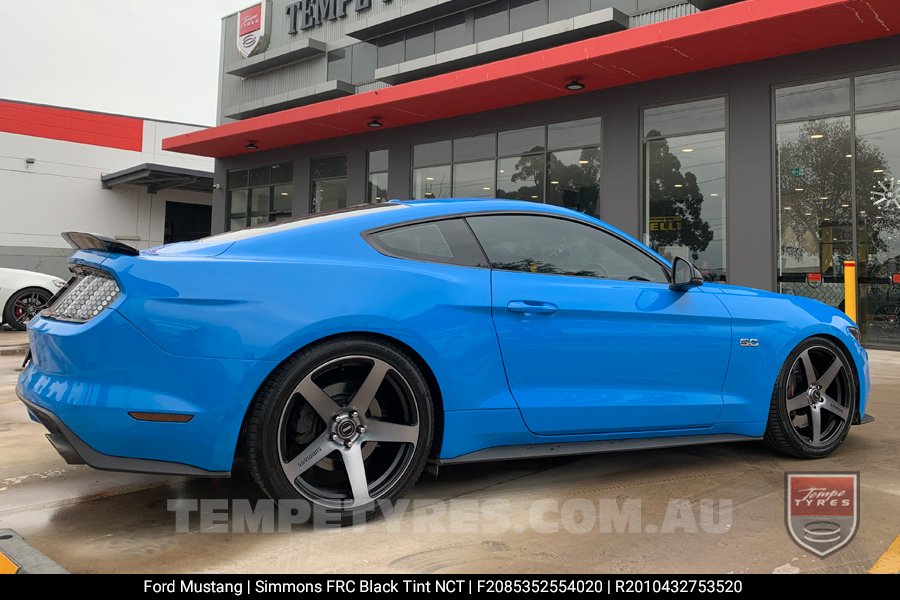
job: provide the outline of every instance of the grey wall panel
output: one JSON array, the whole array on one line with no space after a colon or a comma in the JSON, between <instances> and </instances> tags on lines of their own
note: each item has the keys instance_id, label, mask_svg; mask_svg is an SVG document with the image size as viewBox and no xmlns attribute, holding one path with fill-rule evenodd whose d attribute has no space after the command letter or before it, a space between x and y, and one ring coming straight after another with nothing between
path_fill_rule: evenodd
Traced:
<instances>
[{"instance_id":1,"label":"grey wall panel","mask_svg":"<svg viewBox=\"0 0 900 600\"><path fill-rule=\"evenodd\" d=\"M70 278L70 273L67 264L68 257L72 254L72 250L67 248L63 249L58 248L38 247L0 246L0 268L12 268L43 273L66 279ZM0 311L4 307L0 306Z\"/></svg>"}]
</instances>

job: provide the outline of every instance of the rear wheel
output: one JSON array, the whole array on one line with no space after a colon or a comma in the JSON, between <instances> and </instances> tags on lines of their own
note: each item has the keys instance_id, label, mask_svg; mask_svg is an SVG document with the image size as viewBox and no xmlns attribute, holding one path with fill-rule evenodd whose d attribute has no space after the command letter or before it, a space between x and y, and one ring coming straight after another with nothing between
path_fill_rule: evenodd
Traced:
<instances>
[{"instance_id":1,"label":"rear wheel","mask_svg":"<svg viewBox=\"0 0 900 600\"><path fill-rule=\"evenodd\" d=\"M29 321L35 317L45 307L51 296L50 292L41 288L26 288L15 293L10 297L4 309L3 320L14 329L21 331L25 330Z\"/></svg>"},{"instance_id":2,"label":"rear wheel","mask_svg":"<svg viewBox=\"0 0 900 600\"><path fill-rule=\"evenodd\" d=\"M849 431L858 402L856 377L851 361L844 350L829 339L816 337L807 340L794 350L784 364L773 393L765 439L766 444L782 453L803 458L819 458L831 454L843 443Z\"/></svg>"},{"instance_id":3,"label":"rear wheel","mask_svg":"<svg viewBox=\"0 0 900 600\"><path fill-rule=\"evenodd\" d=\"M317 511L328 515L328 522L346 524L371 518L389 502L399 498L417 481L427 461L433 434L433 409L429 388L419 369L398 347L374 338L358 337L324 342L306 350L281 365L260 392L249 415L246 436L248 458L252 474L263 491L277 501L302 499L309 507L308 517Z\"/></svg>"}]
</instances>

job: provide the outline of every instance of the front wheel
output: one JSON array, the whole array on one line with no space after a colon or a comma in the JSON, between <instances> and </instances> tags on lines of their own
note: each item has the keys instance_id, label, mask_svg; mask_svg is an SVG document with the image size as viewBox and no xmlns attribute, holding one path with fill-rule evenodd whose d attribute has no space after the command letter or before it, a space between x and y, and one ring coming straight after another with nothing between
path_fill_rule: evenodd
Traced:
<instances>
[{"instance_id":1,"label":"front wheel","mask_svg":"<svg viewBox=\"0 0 900 600\"><path fill-rule=\"evenodd\" d=\"M813 337L805 341L790 354L780 373L773 392L765 438L766 444L781 453L802 458L822 458L834 452L846 438L858 405L858 387L852 363L844 350L828 338Z\"/></svg>"},{"instance_id":2,"label":"front wheel","mask_svg":"<svg viewBox=\"0 0 900 600\"><path fill-rule=\"evenodd\" d=\"M41 288L26 288L15 293L10 297L3 311L3 321L7 323L15 330L24 331L29 321L35 317L47 304L51 297L50 292Z\"/></svg>"},{"instance_id":3,"label":"front wheel","mask_svg":"<svg viewBox=\"0 0 900 600\"><path fill-rule=\"evenodd\" d=\"M412 360L396 346L373 338L361 337L322 342L294 356L275 371L259 394L249 415L245 439L251 472L261 489L276 501L300 500L310 509L305 516L312 518L317 510L327 515L328 522L345 525L370 518L399 498L416 482L425 466L432 442L434 417L431 394L425 378Z\"/></svg>"}]
</instances>

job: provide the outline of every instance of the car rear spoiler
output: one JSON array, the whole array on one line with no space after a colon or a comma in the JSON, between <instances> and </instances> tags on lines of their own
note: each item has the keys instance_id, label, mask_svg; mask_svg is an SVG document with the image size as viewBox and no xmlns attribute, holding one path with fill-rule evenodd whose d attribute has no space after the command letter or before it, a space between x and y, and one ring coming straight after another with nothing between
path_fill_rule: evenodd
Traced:
<instances>
[{"instance_id":1,"label":"car rear spoiler","mask_svg":"<svg viewBox=\"0 0 900 600\"><path fill-rule=\"evenodd\" d=\"M61 235L71 247L77 250L96 250L116 254L131 256L139 256L139 250L108 237L94 234L79 232L64 232Z\"/></svg>"}]
</instances>

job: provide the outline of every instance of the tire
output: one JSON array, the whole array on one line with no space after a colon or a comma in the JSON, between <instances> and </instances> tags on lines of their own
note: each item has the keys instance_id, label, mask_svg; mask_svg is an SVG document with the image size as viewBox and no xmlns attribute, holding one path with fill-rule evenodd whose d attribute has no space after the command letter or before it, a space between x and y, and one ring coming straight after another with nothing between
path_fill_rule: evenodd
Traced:
<instances>
[{"instance_id":1,"label":"tire","mask_svg":"<svg viewBox=\"0 0 900 600\"><path fill-rule=\"evenodd\" d=\"M287 500L301 504L297 519L342 526L365 521L393 506L420 477L429 456L433 437L434 411L430 388L418 367L399 347L374 337L356 336L325 341L305 349L278 367L260 390L248 414L245 433L247 460L252 476L264 493L280 504Z\"/></svg>"},{"instance_id":2,"label":"tire","mask_svg":"<svg viewBox=\"0 0 900 600\"><path fill-rule=\"evenodd\" d=\"M845 441L858 407L858 385L856 372L852 361L844 349L828 338L814 337L806 340L789 355L780 372L773 392L764 440L769 447L783 454L800 458L815 459L830 455Z\"/></svg>"},{"instance_id":3,"label":"tire","mask_svg":"<svg viewBox=\"0 0 900 600\"><path fill-rule=\"evenodd\" d=\"M16 330L25 331L29 321L44 308L53 295L43 288L32 287L23 289L16 292L10 297L3 311L3 321Z\"/></svg>"}]
</instances>

